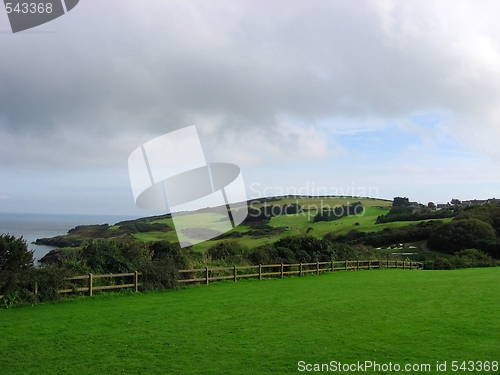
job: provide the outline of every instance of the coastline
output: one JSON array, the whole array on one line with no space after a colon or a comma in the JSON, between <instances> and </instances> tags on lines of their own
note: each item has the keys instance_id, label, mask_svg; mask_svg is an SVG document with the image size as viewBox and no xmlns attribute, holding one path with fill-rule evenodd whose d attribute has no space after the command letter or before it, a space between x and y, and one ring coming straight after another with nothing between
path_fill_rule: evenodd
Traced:
<instances>
[{"instance_id":1,"label":"coastline","mask_svg":"<svg viewBox=\"0 0 500 375\"><path fill-rule=\"evenodd\" d=\"M136 219L136 216L114 215L98 215L68 214L48 214L26 213L8 213L0 212L0 234L9 234L18 237L22 236L27 243L30 250L34 250L34 257L36 262L51 250L59 247L55 246L37 245L33 243L40 238L49 238L66 234L71 229L79 225L102 224L107 223L111 225L119 221Z\"/></svg>"}]
</instances>

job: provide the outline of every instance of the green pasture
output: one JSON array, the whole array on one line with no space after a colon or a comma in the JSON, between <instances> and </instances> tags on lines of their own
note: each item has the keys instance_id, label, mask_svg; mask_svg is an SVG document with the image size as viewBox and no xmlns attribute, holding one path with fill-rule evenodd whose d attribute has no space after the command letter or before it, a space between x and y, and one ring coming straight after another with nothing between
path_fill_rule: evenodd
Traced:
<instances>
[{"instance_id":1,"label":"green pasture","mask_svg":"<svg viewBox=\"0 0 500 375\"><path fill-rule=\"evenodd\" d=\"M166 292L107 294L56 303L0 310L0 368L3 374L286 374L298 372L298 362L313 363L372 361L379 363L418 364L432 364L432 371L418 374L436 374L435 361L447 361L449 373L452 361L499 361L500 315L498 304L500 297L500 268L485 268L448 271L391 270L343 271L321 275L257 281L223 282ZM365 373L388 373L381 371L366 371Z\"/></svg>"},{"instance_id":2,"label":"green pasture","mask_svg":"<svg viewBox=\"0 0 500 375\"><path fill-rule=\"evenodd\" d=\"M330 206L331 207L344 205L360 201L365 207L371 207L378 206L391 208L392 204L392 200L388 200L373 198L359 197L345 196L347 197L334 196L320 197L296 198L285 197L279 200L262 203L253 203L251 207L260 207L264 205L278 205L282 206L285 204L289 205L292 204L297 203L306 209L310 207L313 209L320 207Z\"/></svg>"},{"instance_id":3,"label":"green pasture","mask_svg":"<svg viewBox=\"0 0 500 375\"><path fill-rule=\"evenodd\" d=\"M327 233L331 232L337 235L344 235L354 229L365 232L370 232L379 231L385 228L395 228L405 226L412 224L417 224L421 221L401 221L379 224L375 224L377 217L386 213L391 209L376 207L365 207L364 215L355 215L342 218L334 221L326 222L311 222L315 212L307 213L309 212L292 215L284 215L273 217L270 221L270 225L276 227L282 226L287 227L287 235L300 234L304 234L308 233L313 236L320 238ZM444 222L450 221L453 218L439 219Z\"/></svg>"},{"instance_id":4,"label":"green pasture","mask_svg":"<svg viewBox=\"0 0 500 375\"><path fill-rule=\"evenodd\" d=\"M385 228L394 228L418 223L418 221L402 221L379 224L375 224L377 217L390 211L391 202L376 199L364 198L359 199L366 206L363 214L345 217L338 220L327 222L313 222L312 220L317 211L316 207L320 209L324 207L328 208L355 202L358 199L347 198L308 198L299 200L299 204L311 210L297 214L276 216L271 219L269 225L273 227L285 227L285 232L271 237L244 235L252 228L244 225L240 225L230 231L243 233L242 237L233 238L238 242L250 248L274 242L285 236L308 234L321 239L325 234L331 232L337 235L344 235L353 229L366 232L379 231ZM220 221L223 215L215 213L199 213L179 218L188 222L190 226L195 227L198 221L200 228L208 223L215 229L219 229L222 233L227 222ZM168 232L152 232L138 233L134 235L135 239L143 242L165 240L177 243L177 237L175 231ZM221 239L215 239L196 244L192 247L196 251L204 252ZM283 199L276 202L268 202L269 205L276 204L282 205L296 203L296 199ZM174 228L173 219L155 219L150 223L164 223ZM440 220L447 221L452 220L449 218Z\"/></svg>"}]
</instances>

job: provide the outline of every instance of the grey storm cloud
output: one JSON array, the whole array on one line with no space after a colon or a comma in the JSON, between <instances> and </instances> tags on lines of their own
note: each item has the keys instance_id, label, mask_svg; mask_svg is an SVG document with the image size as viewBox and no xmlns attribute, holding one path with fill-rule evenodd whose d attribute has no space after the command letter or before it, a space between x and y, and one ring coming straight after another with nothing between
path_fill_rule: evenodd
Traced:
<instances>
[{"instance_id":1,"label":"grey storm cloud","mask_svg":"<svg viewBox=\"0 0 500 375\"><path fill-rule=\"evenodd\" d=\"M80 163L115 165L139 144L154 136L192 124L199 118L220 115L220 124L213 133L222 139L225 133L254 130L263 134L276 134L279 114L290 114L310 125L319 119L336 117L392 119L424 111L448 111L467 119L475 119L482 128L496 131L499 73L496 64L485 65L484 60L496 62L500 33L491 17L499 6L492 3L470 4L461 2L467 10L456 9L455 2L442 2L441 8L429 2L355 1L213 1L199 2L177 1L154 2L86 0L66 16L40 27L55 33L0 35L0 135L3 140L0 162L12 165L76 165ZM467 125L460 121L456 128L467 133ZM483 52L485 59L474 59ZM292 133L284 142L294 138Z\"/></svg>"}]
</instances>

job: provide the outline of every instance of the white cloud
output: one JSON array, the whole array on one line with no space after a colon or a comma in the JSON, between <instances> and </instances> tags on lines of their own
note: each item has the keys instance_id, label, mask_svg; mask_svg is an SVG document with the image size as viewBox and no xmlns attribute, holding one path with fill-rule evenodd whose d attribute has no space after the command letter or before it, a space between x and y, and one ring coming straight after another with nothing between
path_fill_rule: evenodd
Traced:
<instances>
[{"instance_id":1,"label":"white cloud","mask_svg":"<svg viewBox=\"0 0 500 375\"><path fill-rule=\"evenodd\" d=\"M42 27L56 32L52 34L1 35L0 72L0 165L10 170L5 181L16 177L16 169L76 171L83 168L125 168L129 153L146 141L184 126L197 125L207 160L231 162L253 170L256 177L267 168L275 178L288 181L297 165L307 165L303 171L317 177L338 167L339 160L354 171L375 157L378 166L363 171L363 179L377 181L381 172L397 187L403 175L418 174L418 170L407 169L391 175L389 167L396 156L389 151L397 144L390 133L404 138L403 150L413 151L416 165L434 162L438 169L429 169L436 183L447 180L439 170L455 159L441 150L443 145L451 145L461 152L468 149L489 157L477 159L486 170L497 170L500 153L497 142L500 137L500 46L499 2L369 0L361 2L319 1L280 1L156 2L147 6L131 0L110 0L102 4L84 2L71 13ZM440 115L445 120L430 125L411 120L416 115ZM366 149L356 144L355 139L368 140ZM478 172L478 178L495 179ZM104 183L98 177L94 184Z\"/></svg>"}]
</instances>

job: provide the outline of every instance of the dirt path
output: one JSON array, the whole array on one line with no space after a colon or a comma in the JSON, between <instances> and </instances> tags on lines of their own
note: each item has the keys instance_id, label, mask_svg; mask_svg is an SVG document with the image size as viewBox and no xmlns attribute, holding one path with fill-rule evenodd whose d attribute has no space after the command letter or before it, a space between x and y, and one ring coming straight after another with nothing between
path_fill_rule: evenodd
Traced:
<instances>
[{"instance_id":1,"label":"dirt path","mask_svg":"<svg viewBox=\"0 0 500 375\"><path fill-rule=\"evenodd\" d=\"M427 240L425 240L425 241L421 243L421 249L425 252L431 253L429 252L431 252L428 247L427 244Z\"/></svg>"}]
</instances>

